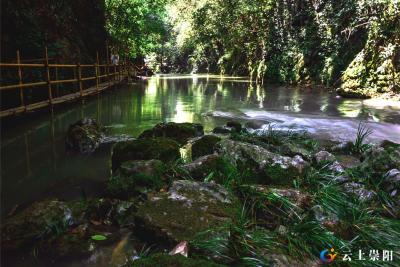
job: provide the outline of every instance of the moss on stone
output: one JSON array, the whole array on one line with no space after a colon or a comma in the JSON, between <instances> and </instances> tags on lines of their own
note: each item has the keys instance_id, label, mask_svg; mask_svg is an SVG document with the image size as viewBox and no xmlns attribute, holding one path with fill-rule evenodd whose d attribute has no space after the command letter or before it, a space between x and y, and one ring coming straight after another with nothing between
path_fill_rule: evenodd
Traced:
<instances>
[{"instance_id":1,"label":"moss on stone","mask_svg":"<svg viewBox=\"0 0 400 267\"><path fill-rule=\"evenodd\" d=\"M214 152L214 148L217 142L218 142L222 139L218 137L213 135L205 135L198 140L193 143L192 148L192 159L195 159L202 156L206 155L211 154Z\"/></svg>"},{"instance_id":2,"label":"moss on stone","mask_svg":"<svg viewBox=\"0 0 400 267\"><path fill-rule=\"evenodd\" d=\"M166 138L159 137L161 138L149 138L117 143L113 148L112 153L112 171L115 171L121 166L122 162L130 160L143 160L158 159L166 163L172 162L180 158L179 144L173 140Z\"/></svg>"},{"instance_id":3,"label":"moss on stone","mask_svg":"<svg viewBox=\"0 0 400 267\"><path fill-rule=\"evenodd\" d=\"M138 138L162 137L166 137L174 140L180 144L184 144L191 138L201 136L204 134L203 126L201 124L189 123L178 123L171 122L167 123L162 123L158 124L151 129L144 131Z\"/></svg>"}]
</instances>

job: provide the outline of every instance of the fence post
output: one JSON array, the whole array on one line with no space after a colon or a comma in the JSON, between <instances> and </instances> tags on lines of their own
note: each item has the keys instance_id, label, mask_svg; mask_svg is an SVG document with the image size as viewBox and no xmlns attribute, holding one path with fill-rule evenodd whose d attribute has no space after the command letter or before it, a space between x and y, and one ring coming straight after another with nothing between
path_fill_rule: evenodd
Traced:
<instances>
[{"instance_id":1,"label":"fence post","mask_svg":"<svg viewBox=\"0 0 400 267\"><path fill-rule=\"evenodd\" d=\"M59 85L57 82L56 87L56 97L59 97L60 96L59 91ZM59 75L58 77L58 67L55 67L55 78L58 82ZM56 60L55 63L56 64L58 65L58 60Z\"/></svg>"},{"instance_id":2,"label":"fence post","mask_svg":"<svg viewBox=\"0 0 400 267\"><path fill-rule=\"evenodd\" d=\"M45 58L46 62L45 67L47 75L48 92L49 102L51 106L53 103L52 93L51 86L50 70L49 65L48 54L47 45L45 48Z\"/></svg>"},{"instance_id":3,"label":"fence post","mask_svg":"<svg viewBox=\"0 0 400 267\"><path fill-rule=\"evenodd\" d=\"M22 70L20 64L20 54L18 49L17 51L17 56L18 72L19 79L20 91L20 103L22 107L23 105L25 110L26 106L25 108L24 98L24 95L22 85L23 84L22 79Z\"/></svg>"},{"instance_id":4,"label":"fence post","mask_svg":"<svg viewBox=\"0 0 400 267\"><path fill-rule=\"evenodd\" d=\"M109 69L109 59L110 61L109 57L108 44L108 42L106 42L106 65L107 71L106 71L108 83L109 87L110 85Z\"/></svg>"},{"instance_id":5,"label":"fence post","mask_svg":"<svg viewBox=\"0 0 400 267\"><path fill-rule=\"evenodd\" d=\"M80 95L81 99L83 97L83 93L82 80L81 67L80 63L77 64L78 78L78 83Z\"/></svg>"},{"instance_id":6,"label":"fence post","mask_svg":"<svg viewBox=\"0 0 400 267\"><path fill-rule=\"evenodd\" d=\"M98 93L99 89L99 55L97 51L96 56L96 90Z\"/></svg>"}]
</instances>

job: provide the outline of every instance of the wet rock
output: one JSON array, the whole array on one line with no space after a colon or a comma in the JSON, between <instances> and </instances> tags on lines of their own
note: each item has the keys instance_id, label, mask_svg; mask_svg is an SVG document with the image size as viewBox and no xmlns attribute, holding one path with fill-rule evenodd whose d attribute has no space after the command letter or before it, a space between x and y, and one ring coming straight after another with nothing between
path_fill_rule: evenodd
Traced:
<instances>
[{"instance_id":1,"label":"wet rock","mask_svg":"<svg viewBox=\"0 0 400 267\"><path fill-rule=\"evenodd\" d=\"M383 186L386 192L388 192L392 197L400 195L400 171L397 169L392 169L385 174L384 179Z\"/></svg>"},{"instance_id":2,"label":"wet rock","mask_svg":"<svg viewBox=\"0 0 400 267\"><path fill-rule=\"evenodd\" d=\"M67 149L73 150L83 154L88 154L94 152L99 146L104 135L104 128L96 122L96 120L89 118L84 118L73 124L69 126L67 133L66 141L66 145Z\"/></svg>"},{"instance_id":3,"label":"wet rock","mask_svg":"<svg viewBox=\"0 0 400 267\"><path fill-rule=\"evenodd\" d=\"M183 180L174 181L168 192L154 194L148 198L150 199L138 206L136 217L137 226L147 239L151 236L163 240L168 240L170 243L175 244L183 240L192 240L198 233L214 227L220 226L232 220L236 207L236 201L224 187L214 183L208 183Z\"/></svg>"},{"instance_id":4,"label":"wet rock","mask_svg":"<svg viewBox=\"0 0 400 267\"><path fill-rule=\"evenodd\" d=\"M228 121L226 124L227 127L232 129L232 131L239 133L242 131L242 127L241 123L234 121Z\"/></svg>"},{"instance_id":5,"label":"wet rock","mask_svg":"<svg viewBox=\"0 0 400 267\"><path fill-rule=\"evenodd\" d=\"M178 123L170 122L168 123L162 123L158 124L151 129L145 131L138 137L140 138L163 137L169 138L174 140L180 144L184 144L191 138L198 137L204 135L203 125L195 123Z\"/></svg>"},{"instance_id":6,"label":"wet rock","mask_svg":"<svg viewBox=\"0 0 400 267\"><path fill-rule=\"evenodd\" d=\"M45 200L47 201L36 202L21 212L7 219L3 224L1 228L2 241L1 239L2 249L10 250L21 249L26 246L31 245L40 240L66 230L71 225L74 223L71 210L65 203L57 200Z\"/></svg>"},{"instance_id":7,"label":"wet rock","mask_svg":"<svg viewBox=\"0 0 400 267\"><path fill-rule=\"evenodd\" d=\"M315 154L313 158L316 163L318 164L326 162L332 162L336 160L335 156L327 151L319 151L319 152Z\"/></svg>"},{"instance_id":8,"label":"wet rock","mask_svg":"<svg viewBox=\"0 0 400 267\"><path fill-rule=\"evenodd\" d=\"M184 165L183 168L192 178L199 181L203 181L212 171L213 173L212 180L218 183L222 182L225 177L226 179L225 170L225 163L223 159L219 155L215 154L203 156L190 163Z\"/></svg>"},{"instance_id":9,"label":"wet rock","mask_svg":"<svg viewBox=\"0 0 400 267\"><path fill-rule=\"evenodd\" d=\"M222 139L218 137L213 135L206 135L195 141L192 145L192 159L195 159L202 156L211 154L214 152L214 148L217 142L218 142Z\"/></svg>"},{"instance_id":10,"label":"wet rock","mask_svg":"<svg viewBox=\"0 0 400 267\"><path fill-rule=\"evenodd\" d=\"M158 190L164 185L163 174L166 168L164 164L159 160L132 160L123 162L119 168L108 182L107 190L113 196L121 199L125 199L154 190Z\"/></svg>"},{"instance_id":11,"label":"wet rock","mask_svg":"<svg viewBox=\"0 0 400 267\"><path fill-rule=\"evenodd\" d=\"M123 161L124 162L130 160L144 160L157 159L162 161L166 163L172 162L180 158L179 144L173 140L166 138L149 138L147 139L142 139L125 142L120 142L114 145L112 151L112 172L116 171L121 165Z\"/></svg>"},{"instance_id":12,"label":"wet rock","mask_svg":"<svg viewBox=\"0 0 400 267\"><path fill-rule=\"evenodd\" d=\"M181 255L171 255L158 253L141 259L136 260L129 266L136 267L154 267L158 266L183 267L196 267L200 266L209 267L226 267L226 265L217 264L209 260L197 259L188 258Z\"/></svg>"},{"instance_id":13,"label":"wet rock","mask_svg":"<svg viewBox=\"0 0 400 267\"><path fill-rule=\"evenodd\" d=\"M231 129L230 128L218 126L219 127L216 127L213 129L213 133L216 134L229 134L231 133Z\"/></svg>"},{"instance_id":14,"label":"wet rock","mask_svg":"<svg viewBox=\"0 0 400 267\"><path fill-rule=\"evenodd\" d=\"M245 123L245 127L249 129L254 129L252 130L260 129L267 123L263 121L257 121L253 120L255 121L250 121Z\"/></svg>"},{"instance_id":15,"label":"wet rock","mask_svg":"<svg viewBox=\"0 0 400 267\"><path fill-rule=\"evenodd\" d=\"M343 186L345 192L349 194L352 194L362 201L368 201L375 197L376 193L372 191L365 189L364 185L358 183L352 182L348 182L350 183L345 183Z\"/></svg>"},{"instance_id":16,"label":"wet rock","mask_svg":"<svg viewBox=\"0 0 400 267\"><path fill-rule=\"evenodd\" d=\"M284 184L291 183L291 181L297 177L301 177L304 175L305 171L309 164L298 155L292 158L279 155L271 152L260 146L225 139L218 143L217 148L219 153L230 159L232 164L236 166L240 169L248 169L261 179L258 181L261 183Z\"/></svg>"}]
</instances>

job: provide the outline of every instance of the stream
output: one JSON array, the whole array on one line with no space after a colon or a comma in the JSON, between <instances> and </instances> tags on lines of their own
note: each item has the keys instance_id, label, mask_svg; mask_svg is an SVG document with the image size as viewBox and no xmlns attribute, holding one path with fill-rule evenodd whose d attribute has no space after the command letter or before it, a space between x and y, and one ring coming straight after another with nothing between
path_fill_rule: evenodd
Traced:
<instances>
[{"instance_id":1,"label":"stream","mask_svg":"<svg viewBox=\"0 0 400 267\"><path fill-rule=\"evenodd\" d=\"M91 155L79 155L67 153L65 149L65 135L69 125L84 117L94 118L106 128L109 135L130 135L137 137L142 131L151 127L160 122L197 122L204 125L205 132L210 132L214 127L222 125L229 120L236 120L241 122L256 121L268 127L268 124L277 129L296 131L306 130L317 138L343 141L355 139L359 122L363 120L372 131L368 141L376 143L386 139L400 144L400 103L382 100L366 100L344 99L331 92L323 89L269 85L258 86L244 77L234 77L211 75L167 75L155 76L144 81L125 85L78 103L56 107L53 113L45 112L28 115L23 119L2 121L1 152L1 215L3 220L8 214L38 200L48 198L56 198L67 200L81 198L83 193L86 197L100 196L104 189L104 183L110 175L109 146L105 146ZM120 256L115 254L117 247L113 246L104 248L97 258L87 261L71 262L64 266L109 266L111 259ZM25 260L12 262L11 266L28 266ZM125 237L115 246L125 246L127 235L121 235Z\"/></svg>"}]
</instances>

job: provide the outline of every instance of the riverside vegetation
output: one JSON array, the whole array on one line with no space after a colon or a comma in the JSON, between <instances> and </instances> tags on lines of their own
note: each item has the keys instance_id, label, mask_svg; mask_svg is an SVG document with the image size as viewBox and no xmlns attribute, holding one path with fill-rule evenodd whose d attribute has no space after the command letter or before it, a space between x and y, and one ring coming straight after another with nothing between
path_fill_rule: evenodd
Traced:
<instances>
[{"instance_id":1,"label":"riverside vegetation","mask_svg":"<svg viewBox=\"0 0 400 267\"><path fill-rule=\"evenodd\" d=\"M190 123L162 123L142 133L137 139L130 137L108 137L104 129L92 119L85 119L70 126L67 135L67 148L78 153L91 154L103 143L114 143L110 160L111 177L106 183L107 190L102 198L88 198L72 201L49 199L36 202L6 219L1 227L3 253L30 253L39 258L49 258L53 261L89 257L100 247L115 243L121 239L121 228L131 232L130 238L134 248L121 264L126 267L141 266L319 266L319 251L333 247L342 257L344 251L356 251L360 249L394 250L394 261L384 263L388 266L398 266L400 246L400 145L385 140L380 145L364 143L370 131L361 123L355 142L341 143L315 139L305 132L278 131L271 125L257 129L247 128L236 122L228 122L226 126L216 128L213 133L204 133L202 125ZM343 262L339 258L332 266L381 266L382 262L362 261ZM182 241L188 241L189 256L169 255L169 251Z\"/></svg>"}]
</instances>

